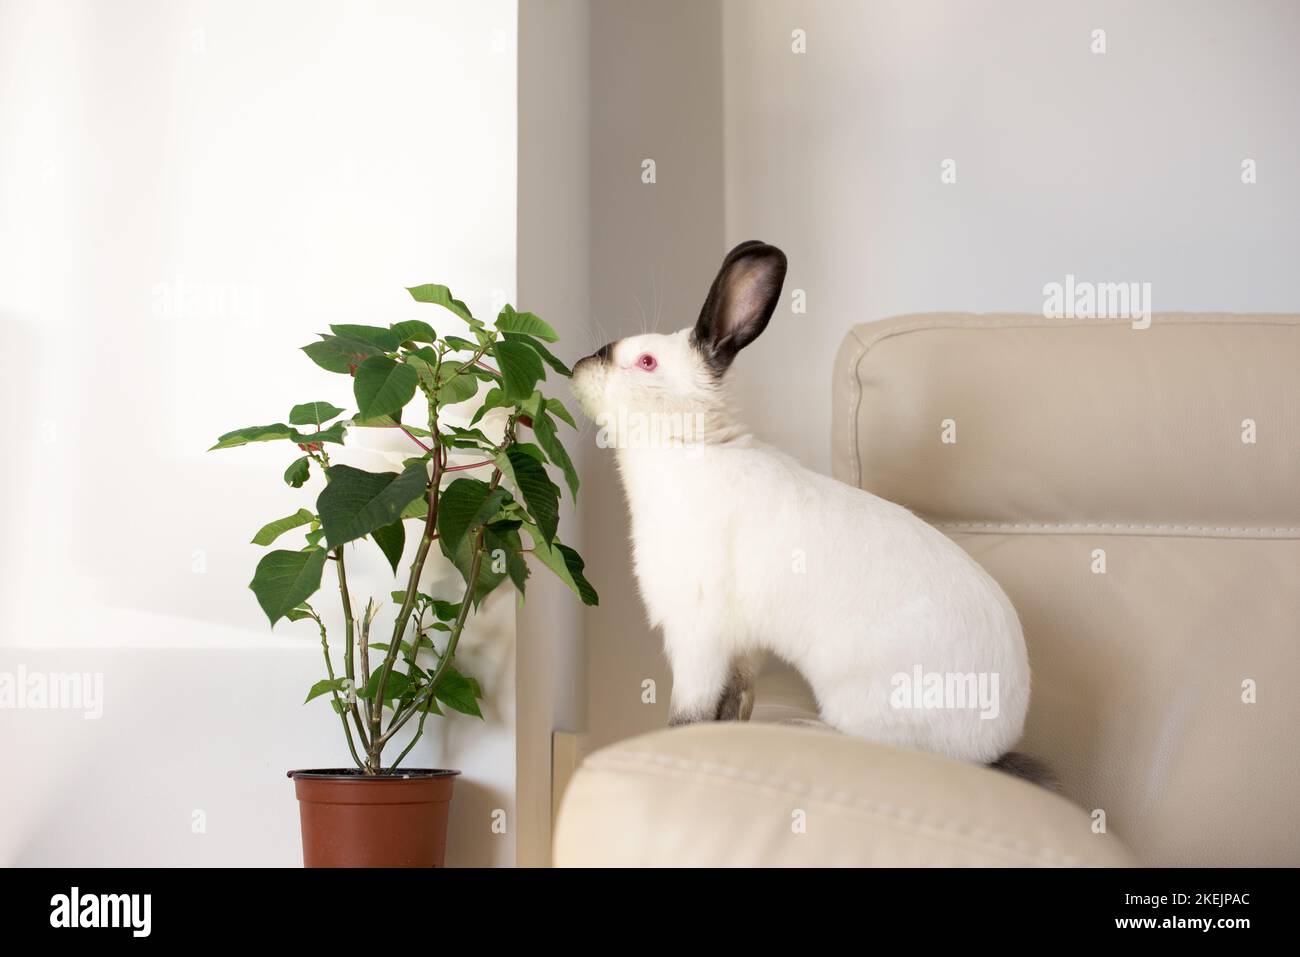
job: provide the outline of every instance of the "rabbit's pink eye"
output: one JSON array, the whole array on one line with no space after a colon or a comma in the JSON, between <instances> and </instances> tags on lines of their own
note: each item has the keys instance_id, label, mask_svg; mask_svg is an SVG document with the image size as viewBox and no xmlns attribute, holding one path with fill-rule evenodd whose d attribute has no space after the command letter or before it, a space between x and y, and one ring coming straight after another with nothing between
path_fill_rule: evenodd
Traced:
<instances>
[{"instance_id":1,"label":"rabbit's pink eye","mask_svg":"<svg viewBox=\"0 0 1300 957\"><path fill-rule=\"evenodd\" d=\"M657 367L657 361L654 356L648 353L642 353L635 362L636 366L645 371L654 371Z\"/></svg>"}]
</instances>

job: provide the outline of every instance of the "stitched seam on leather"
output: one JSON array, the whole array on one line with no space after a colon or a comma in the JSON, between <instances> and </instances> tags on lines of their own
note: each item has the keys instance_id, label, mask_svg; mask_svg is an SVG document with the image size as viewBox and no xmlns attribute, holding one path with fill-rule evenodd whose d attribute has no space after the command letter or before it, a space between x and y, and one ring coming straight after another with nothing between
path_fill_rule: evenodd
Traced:
<instances>
[{"instance_id":1,"label":"stitched seam on leather","mask_svg":"<svg viewBox=\"0 0 1300 957\"><path fill-rule=\"evenodd\" d=\"M1156 532L1172 535L1273 539L1300 537L1300 527L1263 527L1207 526L1168 524L1092 523L1017 523L995 522L928 522L937 528L945 528L959 531L1032 532L1056 533L1093 532L1142 535Z\"/></svg>"},{"instance_id":2,"label":"stitched seam on leather","mask_svg":"<svg viewBox=\"0 0 1300 957\"><path fill-rule=\"evenodd\" d=\"M848 438L853 465L854 485L860 488L862 467L858 441L858 422L863 394L859 372L861 362L871 348L886 339L916 331L939 329L1064 327L1130 327L1133 320L1120 318L1058 319L1029 315L987 318L972 314L961 314L969 317L964 319L948 318L910 321L904 316L882 322L890 326L863 338L859 333L861 326L854 326L849 333L862 347L850 362L853 396ZM1300 317L1287 315L1179 314L1151 315L1151 325L1227 325L1246 324L1266 326L1300 326ZM1035 524L967 522L939 524L935 527L1002 529L1041 528ZM1222 528L1214 531L1300 535L1300 528ZM1185 529L1193 535L1201 526L1149 525L1128 527L1154 529ZM1097 528L1112 527L1102 522Z\"/></svg>"},{"instance_id":3,"label":"stitched seam on leather","mask_svg":"<svg viewBox=\"0 0 1300 957\"><path fill-rule=\"evenodd\" d=\"M854 486L861 487L861 463L857 444L859 412L863 393L860 377L858 373L861 360L868 350L868 345L859 341L861 348L850 364L852 382L853 398L849 419L850 437L850 445ZM857 339L856 333L853 338Z\"/></svg>"},{"instance_id":4,"label":"stitched seam on leather","mask_svg":"<svg viewBox=\"0 0 1300 957\"><path fill-rule=\"evenodd\" d=\"M1078 866L1086 863L1078 857L1046 847L1039 847L1003 834L965 825L953 818L938 819L944 826L938 826L895 806L858 798L840 799L821 788L784 778L763 777L754 772L712 762L702 762L649 753L622 751L591 756L585 763L594 770L627 770L650 774L704 777L782 797L797 795L822 803L879 818L889 825L928 837L969 842L980 850L1006 854L1019 861L1027 860L1035 863L1056 862L1066 866Z\"/></svg>"}]
</instances>

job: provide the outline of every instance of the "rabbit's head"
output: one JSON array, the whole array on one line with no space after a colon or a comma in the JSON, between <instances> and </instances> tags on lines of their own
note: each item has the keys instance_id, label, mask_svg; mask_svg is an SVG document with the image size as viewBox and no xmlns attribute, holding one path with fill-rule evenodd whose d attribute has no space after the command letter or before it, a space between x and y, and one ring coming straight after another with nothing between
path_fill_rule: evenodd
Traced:
<instances>
[{"instance_id":1,"label":"rabbit's head","mask_svg":"<svg viewBox=\"0 0 1300 957\"><path fill-rule=\"evenodd\" d=\"M774 312L786 273L786 257L779 249L755 240L739 244L727 255L713 283L695 326L670 334L649 334L629 337L608 344L576 363L571 387L584 412L617 439L618 423L626 424L630 417L668 417L662 421L681 422L684 415L704 422L704 432L718 432L728 418L723 380L737 353L761 334Z\"/></svg>"}]
</instances>

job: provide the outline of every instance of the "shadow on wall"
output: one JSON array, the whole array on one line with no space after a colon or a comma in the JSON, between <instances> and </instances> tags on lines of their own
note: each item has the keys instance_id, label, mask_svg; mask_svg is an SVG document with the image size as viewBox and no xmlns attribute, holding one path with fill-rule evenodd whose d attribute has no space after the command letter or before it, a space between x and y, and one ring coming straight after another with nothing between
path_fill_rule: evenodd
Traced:
<instances>
[{"instance_id":1,"label":"shadow on wall","mask_svg":"<svg viewBox=\"0 0 1300 957\"><path fill-rule=\"evenodd\" d=\"M724 248L721 5L715 1L673 0L666 3L593 3L591 9L590 306L598 344L648 330L668 332L694 323ZM594 448L584 480L585 557L597 573L601 604L588 615L588 735L594 747L666 724L670 679L657 635L650 631L632 576L625 505L610 452ZM654 681L654 703L643 702L643 681Z\"/></svg>"}]
</instances>

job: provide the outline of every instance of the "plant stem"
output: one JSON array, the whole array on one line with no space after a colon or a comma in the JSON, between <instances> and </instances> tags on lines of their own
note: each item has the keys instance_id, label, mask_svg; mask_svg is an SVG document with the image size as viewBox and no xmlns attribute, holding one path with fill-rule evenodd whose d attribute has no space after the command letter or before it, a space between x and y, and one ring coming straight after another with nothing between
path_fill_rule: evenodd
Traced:
<instances>
[{"instance_id":1,"label":"plant stem","mask_svg":"<svg viewBox=\"0 0 1300 957\"><path fill-rule=\"evenodd\" d=\"M351 755L358 768L364 768L364 762L359 757L347 718L346 709L339 706L340 699L338 690L332 691L332 697L338 711ZM318 616L312 615L320 630L322 648L328 675L330 681L335 681L335 674L329 650L326 627L323 621Z\"/></svg>"},{"instance_id":2,"label":"plant stem","mask_svg":"<svg viewBox=\"0 0 1300 957\"><path fill-rule=\"evenodd\" d=\"M493 464L495 460L483 460L481 461L462 465L446 467L443 472L451 472L471 469Z\"/></svg>"},{"instance_id":3,"label":"plant stem","mask_svg":"<svg viewBox=\"0 0 1300 957\"><path fill-rule=\"evenodd\" d=\"M487 350L494 343L490 342L481 346L468 361L462 363L459 368L444 380L440 382L440 385L445 385L464 372L470 365L481 365L480 360ZM437 429L431 429L429 430L436 433Z\"/></svg>"},{"instance_id":4,"label":"plant stem","mask_svg":"<svg viewBox=\"0 0 1300 957\"><path fill-rule=\"evenodd\" d=\"M402 639L414 605L419 583L436 531L437 516L445 453L440 443L433 457L433 470L427 490L428 506L423 534L412 564L404 599L394 623L392 638L380 672L376 695L371 706L372 743L370 758L376 765L388 736L379 733L383 705L389 679L397 657ZM438 435L436 398L429 397L429 417L430 431L436 439Z\"/></svg>"},{"instance_id":5,"label":"plant stem","mask_svg":"<svg viewBox=\"0 0 1300 957\"><path fill-rule=\"evenodd\" d=\"M359 657L361 669L362 688L369 689L371 679L369 649L369 622L368 617L369 605L363 616L359 631ZM370 726L370 739L372 743L377 737L374 716L373 701L369 706L367 715Z\"/></svg>"},{"instance_id":6,"label":"plant stem","mask_svg":"<svg viewBox=\"0 0 1300 957\"><path fill-rule=\"evenodd\" d=\"M434 693L446 670L450 666L471 606L481 566L483 551L484 527L480 526L476 533L472 560L464 596L446 646L440 657L438 666L425 688L424 692L415 699L409 709L402 715L395 715L393 721L380 740L381 745L391 738ZM493 474L490 484L490 489L496 489L503 475L498 468ZM508 425L506 439L502 447L508 444L512 437L511 429Z\"/></svg>"},{"instance_id":7,"label":"plant stem","mask_svg":"<svg viewBox=\"0 0 1300 957\"><path fill-rule=\"evenodd\" d=\"M349 679L351 689L348 705L364 747L369 751L370 740L360 716L355 697L356 687L355 675L354 634L355 626L347 583L343 548L340 544L334 551L345 622L345 676Z\"/></svg>"},{"instance_id":8,"label":"plant stem","mask_svg":"<svg viewBox=\"0 0 1300 957\"><path fill-rule=\"evenodd\" d=\"M416 731L411 740L392 765L393 770L397 768L413 748L423 734L425 721L429 712L424 710L421 714Z\"/></svg>"},{"instance_id":9,"label":"plant stem","mask_svg":"<svg viewBox=\"0 0 1300 957\"><path fill-rule=\"evenodd\" d=\"M403 426L400 426L401 430L414 442L426 452L431 451L430 446L425 445L420 439Z\"/></svg>"}]
</instances>

